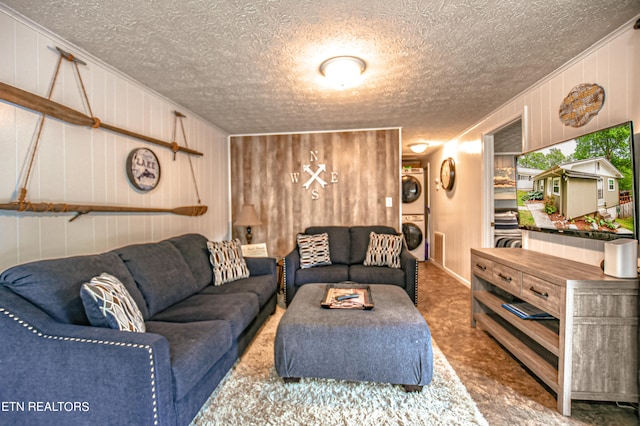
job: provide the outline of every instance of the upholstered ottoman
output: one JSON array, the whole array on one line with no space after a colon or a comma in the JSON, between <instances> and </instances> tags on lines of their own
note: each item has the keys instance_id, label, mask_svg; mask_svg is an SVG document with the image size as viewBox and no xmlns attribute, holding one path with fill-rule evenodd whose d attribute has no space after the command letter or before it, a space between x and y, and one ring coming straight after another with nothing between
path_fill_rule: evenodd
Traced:
<instances>
[{"instance_id":1,"label":"upholstered ottoman","mask_svg":"<svg viewBox=\"0 0 640 426\"><path fill-rule=\"evenodd\" d=\"M406 391L417 391L431 382L433 370L433 360L430 331L426 322L403 289L394 285L370 285L374 306L373 310L335 309L325 309L320 306L327 284L308 284L301 287L280 321L275 338L275 365L277 373L286 381L296 381L303 377L326 378L355 381L371 381L405 385Z\"/></svg>"}]
</instances>

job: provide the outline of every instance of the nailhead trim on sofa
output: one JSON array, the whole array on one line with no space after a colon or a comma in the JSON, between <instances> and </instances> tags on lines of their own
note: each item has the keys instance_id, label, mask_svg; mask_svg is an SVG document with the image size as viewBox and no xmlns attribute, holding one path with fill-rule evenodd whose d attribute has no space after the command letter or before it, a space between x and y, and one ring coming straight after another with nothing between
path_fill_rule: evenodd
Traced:
<instances>
[{"instance_id":1,"label":"nailhead trim on sofa","mask_svg":"<svg viewBox=\"0 0 640 426\"><path fill-rule=\"evenodd\" d=\"M38 336L46 339L87 343L118 346L147 349L149 354L150 374L150 380L152 393L154 420L154 425L158 425L158 417L156 396L155 375L155 370L153 358L153 349L148 345L144 345L128 343L89 339L78 338L48 335L42 332L33 326L21 319L17 316L4 308L0 308L0 312L13 320Z\"/></svg>"}]
</instances>

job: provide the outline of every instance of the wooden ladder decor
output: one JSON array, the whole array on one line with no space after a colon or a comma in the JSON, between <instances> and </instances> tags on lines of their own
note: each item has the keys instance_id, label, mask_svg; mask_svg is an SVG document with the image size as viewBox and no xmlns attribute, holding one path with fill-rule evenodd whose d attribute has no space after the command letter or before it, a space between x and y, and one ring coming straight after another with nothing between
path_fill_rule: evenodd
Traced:
<instances>
[{"instance_id":1,"label":"wooden ladder decor","mask_svg":"<svg viewBox=\"0 0 640 426\"><path fill-rule=\"evenodd\" d=\"M184 147L179 146L175 140L177 121L174 122L174 142L166 142L125 130L103 123L93 115L77 64L87 65L69 53L56 47L60 55L48 93L47 98L42 97L0 82L0 99L42 114L37 126L37 130L23 186L21 187L18 201L6 203L0 203L0 210L8 210L20 212L51 213L61 213L76 212L75 216L70 219L71 222L84 214L93 212L122 213L130 212L141 213L169 213L188 216L201 216L207 212L208 207L201 205L200 197L190 156L189 162L198 200L198 205L173 208L159 208L74 204L43 202L35 203L26 200L27 189L46 116L52 117L71 124L89 126L93 128L99 127L169 148L173 151L174 155L178 152L203 156L200 152ZM61 63L63 58L74 63L77 76L81 85L82 91L90 116L74 110L51 100ZM175 111L176 120L180 118L184 140L186 145L186 136L182 122L184 115Z\"/></svg>"}]
</instances>

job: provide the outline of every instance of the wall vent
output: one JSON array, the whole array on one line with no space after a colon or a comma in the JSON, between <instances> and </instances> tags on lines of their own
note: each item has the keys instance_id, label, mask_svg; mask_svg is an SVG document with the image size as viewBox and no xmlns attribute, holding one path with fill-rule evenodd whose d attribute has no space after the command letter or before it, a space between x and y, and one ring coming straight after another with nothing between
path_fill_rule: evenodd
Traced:
<instances>
[{"instance_id":1,"label":"wall vent","mask_svg":"<svg viewBox=\"0 0 640 426\"><path fill-rule=\"evenodd\" d=\"M434 232L433 256L434 261L444 267L445 242L445 235L440 232Z\"/></svg>"}]
</instances>

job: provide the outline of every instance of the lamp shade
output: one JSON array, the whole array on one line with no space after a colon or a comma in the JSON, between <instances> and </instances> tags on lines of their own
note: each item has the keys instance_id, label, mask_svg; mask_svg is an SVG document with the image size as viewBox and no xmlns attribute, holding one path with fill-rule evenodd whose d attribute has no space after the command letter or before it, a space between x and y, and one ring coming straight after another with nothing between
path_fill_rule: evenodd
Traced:
<instances>
[{"instance_id":1,"label":"lamp shade","mask_svg":"<svg viewBox=\"0 0 640 426\"><path fill-rule=\"evenodd\" d=\"M241 212L239 216L235 221L235 225L240 226L254 226L262 224L258 216L253 204L247 204L243 206Z\"/></svg>"}]
</instances>

